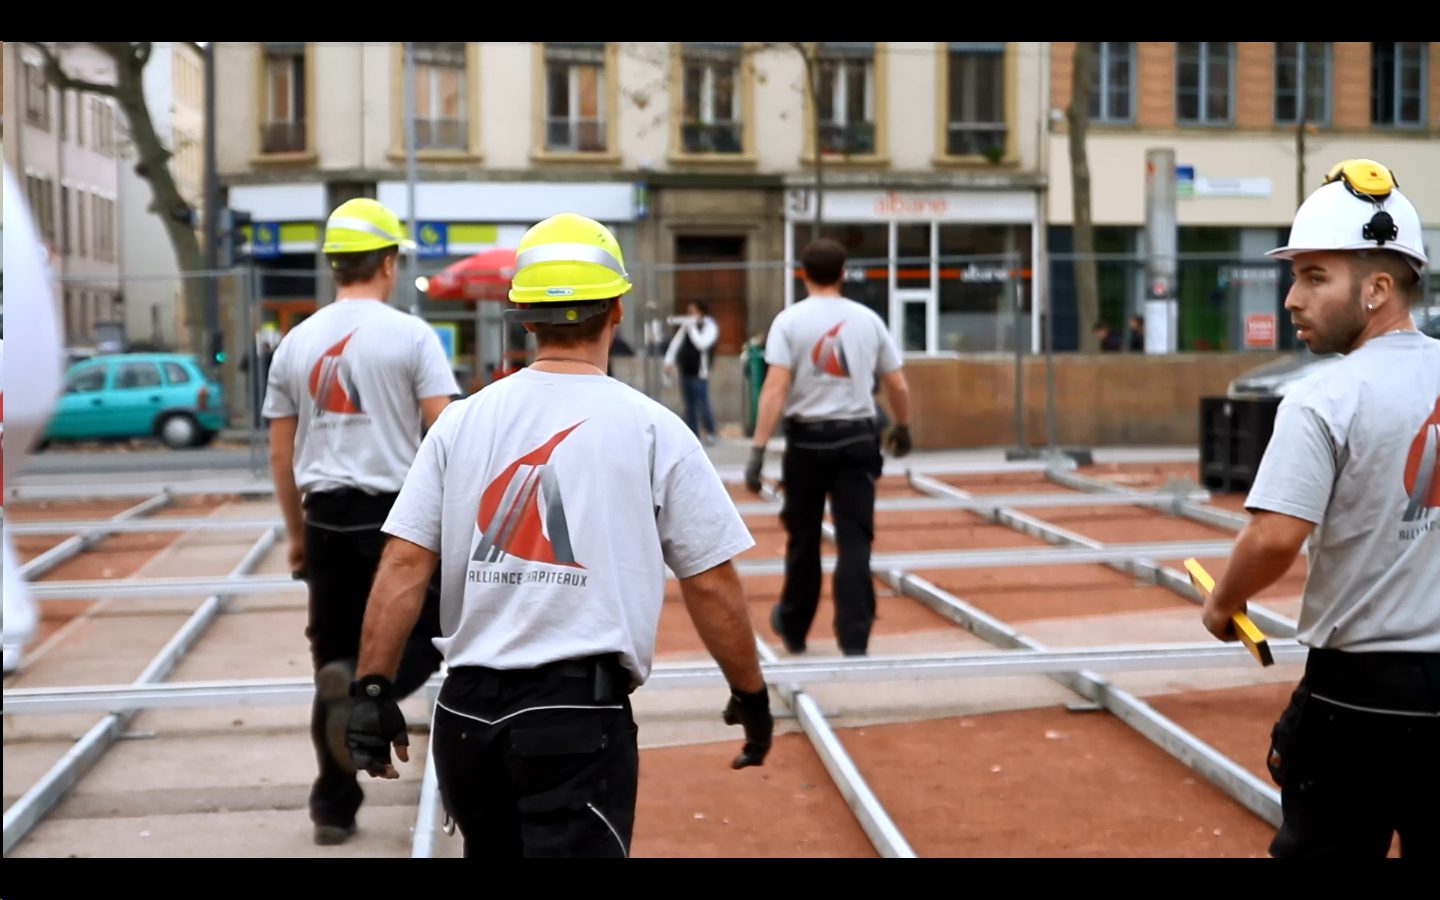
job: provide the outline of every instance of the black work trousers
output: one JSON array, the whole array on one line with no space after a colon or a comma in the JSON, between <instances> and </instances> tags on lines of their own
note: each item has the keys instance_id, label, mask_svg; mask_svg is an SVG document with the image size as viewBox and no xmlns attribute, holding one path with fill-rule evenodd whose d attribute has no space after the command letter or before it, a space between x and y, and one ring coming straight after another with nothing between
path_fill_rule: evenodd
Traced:
<instances>
[{"instance_id":1,"label":"black work trousers","mask_svg":"<svg viewBox=\"0 0 1440 900\"><path fill-rule=\"evenodd\" d=\"M1282 788L1283 821L1269 848L1272 856L1325 859L1385 856L1398 833L1402 857L1440 860L1440 653L1363 653L1312 648L1307 660L1306 672L1289 705L1275 725L1267 763L1273 778Z\"/></svg>"},{"instance_id":2,"label":"black work trousers","mask_svg":"<svg viewBox=\"0 0 1440 900\"><path fill-rule=\"evenodd\" d=\"M309 493L305 499L305 576L309 589L307 636L315 670L341 659L353 665L357 658L367 600L387 536L379 530L395 500L396 494L372 494L349 489ZM317 694L312 710L311 733L319 770L309 798L311 817L316 824L352 826L364 794L352 768L335 759L332 747L344 737L326 734L344 723L329 715L331 705ZM439 609L439 567L427 588L422 612L407 642L395 682L397 697L406 697L422 686L439 668L443 658L431 641L440 634Z\"/></svg>"},{"instance_id":3,"label":"black work trousers","mask_svg":"<svg viewBox=\"0 0 1440 900\"><path fill-rule=\"evenodd\" d=\"M628 857L633 827L638 776L637 732L629 700L629 676L614 654L557 662L535 669L501 670L478 667L450 668L438 698L432 730L434 764L442 802L463 835L466 858L579 857Z\"/></svg>"},{"instance_id":4,"label":"black work trousers","mask_svg":"<svg viewBox=\"0 0 1440 900\"><path fill-rule=\"evenodd\" d=\"M786 567L777 620L787 644L802 648L818 607L821 585L821 545L824 508L828 496L838 544L838 560L833 576L834 629L840 649L847 654L865 654L875 613L875 596L870 570L876 480L883 466L878 434L872 419L804 423L794 420L785 421L786 446L782 461L784 499L781 517L787 532Z\"/></svg>"}]
</instances>

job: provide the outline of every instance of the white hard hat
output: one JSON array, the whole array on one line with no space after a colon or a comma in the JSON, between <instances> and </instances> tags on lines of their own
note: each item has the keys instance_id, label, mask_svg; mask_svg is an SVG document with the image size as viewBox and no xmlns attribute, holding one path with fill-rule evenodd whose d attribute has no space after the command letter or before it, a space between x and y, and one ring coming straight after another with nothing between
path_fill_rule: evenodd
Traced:
<instances>
[{"instance_id":1,"label":"white hard hat","mask_svg":"<svg viewBox=\"0 0 1440 900\"><path fill-rule=\"evenodd\" d=\"M1270 251L1266 256L1289 259L1306 252L1332 250L1349 251L1384 249L1404 254L1418 271L1429 263L1424 248L1420 219L1415 207L1400 191L1391 171L1381 164L1362 159L1346 161L1334 167L1326 178L1326 183L1307 198L1296 213L1286 246Z\"/></svg>"}]
</instances>

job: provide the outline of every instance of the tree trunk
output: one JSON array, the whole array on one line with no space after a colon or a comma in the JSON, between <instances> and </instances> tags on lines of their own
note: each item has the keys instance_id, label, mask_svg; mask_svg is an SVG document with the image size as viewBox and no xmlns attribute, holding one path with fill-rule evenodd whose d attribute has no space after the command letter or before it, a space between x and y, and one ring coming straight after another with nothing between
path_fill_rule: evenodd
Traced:
<instances>
[{"instance_id":1,"label":"tree trunk","mask_svg":"<svg viewBox=\"0 0 1440 900\"><path fill-rule=\"evenodd\" d=\"M818 107L818 60L802 42L795 45L805 65L806 83L806 92L812 116L812 125L814 145L815 193L816 210L811 229L811 239L816 241L820 236L823 222L824 170L822 140L822 130Z\"/></svg>"},{"instance_id":2,"label":"tree trunk","mask_svg":"<svg viewBox=\"0 0 1440 900\"><path fill-rule=\"evenodd\" d=\"M1072 77L1072 97L1067 113L1069 146L1072 180L1073 226L1079 346L1082 352L1098 352L1099 346L1092 327L1099 317L1098 279L1094 250L1094 230L1091 213L1090 180L1086 143L1089 120L1090 81L1093 64L1093 46L1088 42L1077 42Z\"/></svg>"},{"instance_id":3,"label":"tree trunk","mask_svg":"<svg viewBox=\"0 0 1440 900\"><path fill-rule=\"evenodd\" d=\"M158 215L166 230L181 275L204 270L204 257L192 223L194 210L179 192L168 164L172 154L157 135L146 103L142 77L152 49L149 42L94 42L94 46L110 57L115 63L116 80L114 85L98 84L71 77L63 69L58 58L43 43L29 42L45 56L48 80L60 89L113 97L122 110L137 157L133 170L152 188L152 201L147 210ZM189 351L204 353L205 295L203 278L182 278Z\"/></svg>"}]
</instances>

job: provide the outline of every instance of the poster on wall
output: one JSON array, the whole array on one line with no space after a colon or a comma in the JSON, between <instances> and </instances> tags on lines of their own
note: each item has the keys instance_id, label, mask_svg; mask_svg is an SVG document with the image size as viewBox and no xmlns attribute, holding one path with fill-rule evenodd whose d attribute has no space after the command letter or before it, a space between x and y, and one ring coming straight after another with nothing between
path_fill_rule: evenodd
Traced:
<instances>
[{"instance_id":1,"label":"poster on wall","mask_svg":"<svg viewBox=\"0 0 1440 900\"><path fill-rule=\"evenodd\" d=\"M1244 330L1244 345L1246 349L1273 349L1276 344L1276 315L1272 313L1253 313L1245 315Z\"/></svg>"}]
</instances>

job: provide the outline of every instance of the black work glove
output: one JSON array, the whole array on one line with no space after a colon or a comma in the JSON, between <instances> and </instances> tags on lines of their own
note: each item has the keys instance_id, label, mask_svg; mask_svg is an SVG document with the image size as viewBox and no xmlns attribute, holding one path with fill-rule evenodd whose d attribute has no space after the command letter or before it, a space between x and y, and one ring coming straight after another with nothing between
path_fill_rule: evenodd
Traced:
<instances>
[{"instance_id":1,"label":"black work glove","mask_svg":"<svg viewBox=\"0 0 1440 900\"><path fill-rule=\"evenodd\" d=\"M765 448L752 446L750 456L745 468L744 477L747 488L757 494L761 492L761 471L764 460Z\"/></svg>"},{"instance_id":2,"label":"black work glove","mask_svg":"<svg viewBox=\"0 0 1440 900\"><path fill-rule=\"evenodd\" d=\"M743 724L746 740L741 753L732 761L732 768L738 769L750 766L760 766L769 752L773 738L774 723L770 708L768 689L763 686L759 691L752 693L741 692L732 688L730 699L723 713L723 720L728 725Z\"/></svg>"},{"instance_id":3,"label":"black work glove","mask_svg":"<svg viewBox=\"0 0 1440 900\"><path fill-rule=\"evenodd\" d=\"M347 748L357 769L364 770L374 777L397 778L398 774L391 764L390 750L393 743L400 761L408 761L408 738L404 716L395 699L393 686L389 680L379 675L370 675L351 683L350 692L353 702L346 733Z\"/></svg>"},{"instance_id":4,"label":"black work glove","mask_svg":"<svg viewBox=\"0 0 1440 900\"><path fill-rule=\"evenodd\" d=\"M896 424L890 430L886 442L890 449L892 456L897 458L906 456L912 448L911 438L908 425Z\"/></svg>"}]
</instances>

